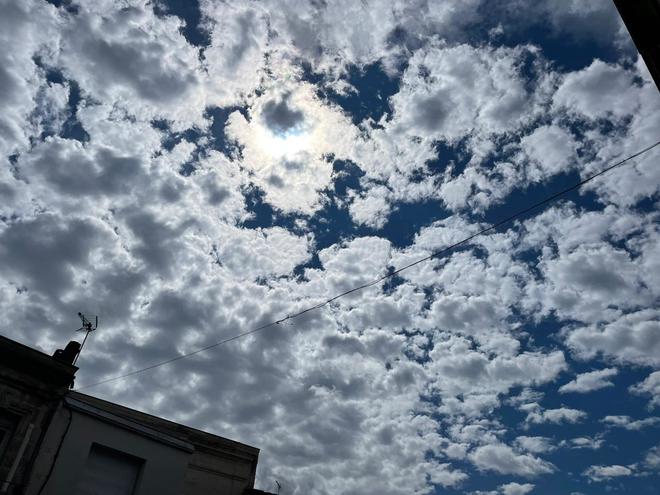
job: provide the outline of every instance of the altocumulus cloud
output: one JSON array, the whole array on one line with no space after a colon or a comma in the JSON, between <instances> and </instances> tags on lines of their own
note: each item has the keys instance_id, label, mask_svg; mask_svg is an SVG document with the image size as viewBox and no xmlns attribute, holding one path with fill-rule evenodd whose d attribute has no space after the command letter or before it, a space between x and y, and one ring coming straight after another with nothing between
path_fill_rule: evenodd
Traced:
<instances>
[{"instance_id":1,"label":"altocumulus cloud","mask_svg":"<svg viewBox=\"0 0 660 495\"><path fill-rule=\"evenodd\" d=\"M99 314L101 324L79 361L78 384L85 385L188 352L315 304L458 241L506 215L658 140L660 97L611 3L598 1L533 3L473 1L191 1L189 16L163 0L53 2L0 0L0 310L3 334L50 352L72 337L77 311ZM659 242L657 215L660 153L655 149L546 209L441 258L435 258L302 317L188 359L88 390L100 396L261 447L257 485L270 491L276 478L286 494L312 494L555 493L557 485L581 494L610 485L634 494L658 483L657 435L657 418L651 415L660 403Z\"/></svg>"}]
</instances>

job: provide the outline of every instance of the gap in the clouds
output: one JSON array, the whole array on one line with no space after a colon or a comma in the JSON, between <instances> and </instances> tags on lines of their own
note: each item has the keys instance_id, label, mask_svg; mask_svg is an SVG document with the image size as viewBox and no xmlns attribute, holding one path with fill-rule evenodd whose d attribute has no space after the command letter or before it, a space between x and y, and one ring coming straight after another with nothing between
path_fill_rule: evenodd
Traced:
<instances>
[{"instance_id":1,"label":"gap in the clouds","mask_svg":"<svg viewBox=\"0 0 660 495\"><path fill-rule=\"evenodd\" d=\"M71 14L75 15L79 13L79 6L73 3L73 0L45 0L49 3L58 8L62 8Z\"/></svg>"},{"instance_id":2,"label":"gap in the clouds","mask_svg":"<svg viewBox=\"0 0 660 495\"><path fill-rule=\"evenodd\" d=\"M172 132L169 124L166 120L158 119L151 121L152 127L162 133L161 142L161 147L167 151L171 151L179 144L184 141L195 144L195 147L189 160L179 166L179 173L183 176L190 176L196 169L196 165L203 150L199 145L199 141L204 137L205 133L196 128L190 128L180 132Z\"/></svg>"},{"instance_id":3,"label":"gap in the clouds","mask_svg":"<svg viewBox=\"0 0 660 495\"><path fill-rule=\"evenodd\" d=\"M596 131L603 136L615 138L619 135L625 134L633 119L632 115L623 117L619 120L600 118L595 121L589 121L567 115L558 117L557 124L568 129L574 135L576 140L581 144L581 148L577 149L579 153L593 153L592 157L595 158L598 150L584 147L593 138L589 136Z\"/></svg>"},{"instance_id":4,"label":"gap in the clouds","mask_svg":"<svg viewBox=\"0 0 660 495\"><path fill-rule=\"evenodd\" d=\"M522 314L519 308L512 308L513 318L524 324L520 329L523 333L515 335L520 343L520 352L537 352L540 350L557 349L560 341L558 337L560 330L567 325L572 324L574 321L560 321L554 313L545 316L536 321L529 319L529 314L526 315Z\"/></svg>"},{"instance_id":5,"label":"gap in the clouds","mask_svg":"<svg viewBox=\"0 0 660 495\"><path fill-rule=\"evenodd\" d=\"M574 471L578 476L574 477L579 486L587 483L581 474L589 465L626 465L640 461L644 451L656 445L659 432L658 426L651 426L638 431L629 431L622 428L607 427L601 420L608 415L628 415L634 420L646 418L649 414L645 407L646 403L644 399L630 394L628 388L646 377L650 370L642 368L619 367L620 373L610 379L615 385L586 393L558 393L559 387L573 379L577 374L611 367L613 365L597 359L588 361L574 360L568 353L566 357L571 371L560 374L558 379L535 389L545 394L539 402L544 409L554 409L562 407L584 411L588 414L584 420L574 424L530 424L527 429L519 428L509 432L506 440L510 442L518 435L547 437L553 439L553 443L558 444L563 440L581 437L604 440L602 447L597 449L576 449L567 445L552 452L541 454L541 457L553 463L558 469L558 475L543 481L543 493L555 493L569 480L564 477ZM639 493L635 490L641 487L632 479L625 479L626 493ZM616 449L608 447L616 444Z\"/></svg>"},{"instance_id":6,"label":"gap in the clouds","mask_svg":"<svg viewBox=\"0 0 660 495\"><path fill-rule=\"evenodd\" d=\"M645 379L653 369L649 367L640 366L622 365L599 357L588 359L580 359L568 350L565 354L568 370L560 374L556 381L540 389L546 394L543 403L546 408L568 407L586 411L590 416L591 423L608 415L626 415L636 419L642 419L649 416L649 412L646 408L648 397L630 394L629 388ZM558 389L563 385L573 380L578 374L601 370L607 368L618 368L619 374L607 378L615 385L585 393L559 393ZM597 424L597 432L601 431L605 426Z\"/></svg>"},{"instance_id":7,"label":"gap in the clouds","mask_svg":"<svg viewBox=\"0 0 660 495\"><path fill-rule=\"evenodd\" d=\"M324 198L321 208L311 216L298 213L285 213L275 208L267 202L264 191L260 188L254 185L243 190L247 210L249 217L239 226L250 229L280 227L299 235L309 232L314 235L315 252L310 260L303 264L296 267L293 275L302 276L306 268L321 268L318 251L353 238L379 234L374 229L354 223L345 204L345 200L350 191L360 188L360 177L364 174L356 165L349 161L333 160L334 188L323 191ZM332 161L333 157L329 155L328 160Z\"/></svg>"},{"instance_id":8,"label":"gap in the clouds","mask_svg":"<svg viewBox=\"0 0 660 495\"><path fill-rule=\"evenodd\" d=\"M180 29L181 33L191 45L201 47L208 47L211 43L211 36L209 32L203 28L202 15L199 0L156 0L153 6L154 12L157 16L173 15L178 17L185 22L185 26Z\"/></svg>"},{"instance_id":9,"label":"gap in the clouds","mask_svg":"<svg viewBox=\"0 0 660 495\"><path fill-rule=\"evenodd\" d=\"M432 361L430 354L434 347L434 342L432 338L428 338L427 333L419 330L412 330L404 329L396 333L406 337L406 342L410 343L411 338L418 336L427 337L426 344L416 346L422 352L421 356L409 348L405 347L403 349L403 353L409 360L417 363L423 365ZM435 405L437 404L437 399L434 401L428 397L425 401Z\"/></svg>"},{"instance_id":10,"label":"gap in the clouds","mask_svg":"<svg viewBox=\"0 0 660 495\"><path fill-rule=\"evenodd\" d=\"M653 194L655 195L645 197L632 207L632 210L638 213L645 214L653 213L660 210L660 193Z\"/></svg>"},{"instance_id":11,"label":"gap in the clouds","mask_svg":"<svg viewBox=\"0 0 660 495\"><path fill-rule=\"evenodd\" d=\"M339 197L344 198L348 195L349 190L357 190L361 189L360 179L365 176L365 172L353 162L349 160L334 160L334 155L330 155L325 158L333 164L333 174L334 194Z\"/></svg>"},{"instance_id":12,"label":"gap in the clouds","mask_svg":"<svg viewBox=\"0 0 660 495\"><path fill-rule=\"evenodd\" d=\"M392 275L396 268L397 267L388 266L387 269L388 274L390 277L383 282L382 288L383 294L388 296L393 294L399 286L403 285L406 281L401 277L397 274Z\"/></svg>"},{"instance_id":13,"label":"gap in the clouds","mask_svg":"<svg viewBox=\"0 0 660 495\"><path fill-rule=\"evenodd\" d=\"M61 128L58 136L67 139L73 139L85 143L90 140L90 136L77 118L77 112L82 100L81 88L75 80L67 79L62 70L48 65L38 56L33 57L34 63L44 72L46 80L48 84L68 85L69 90L68 103L68 115ZM46 132L39 137L43 140L50 134Z\"/></svg>"},{"instance_id":14,"label":"gap in the clouds","mask_svg":"<svg viewBox=\"0 0 660 495\"><path fill-rule=\"evenodd\" d=\"M495 223L542 200L547 197L571 186L582 180L577 170L570 170L553 176L545 181L529 184L513 189L503 202L492 204L480 217L483 222ZM598 200L597 194L592 191L578 189L569 192L560 198L554 205L571 202L578 207L587 211L600 211L604 207ZM537 209L518 219L523 222L539 214L550 206L546 205ZM500 230L505 231L511 224Z\"/></svg>"},{"instance_id":15,"label":"gap in the clouds","mask_svg":"<svg viewBox=\"0 0 660 495\"><path fill-rule=\"evenodd\" d=\"M316 252L320 250L353 238L375 235L389 240L394 247L401 248L411 245L421 229L450 216L451 212L442 206L441 202L437 200L422 201L417 203L398 203L394 205L386 223L382 228L378 229L354 223L347 208L350 195L361 190L360 178L365 174L358 166L348 160L335 160L330 156L326 158L333 162L333 188L323 191L324 200L321 208L310 217L300 214L283 212L273 207L266 201L265 194L259 187L253 186L243 191L246 202L246 209L251 216L240 225L245 228L268 228L278 226L298 234L308 231L314 235ZM318 259L315 255L309 262L297 268L296 273L300 274L307 267L320 267ZM386 290L393 290L399 285L396 280L391 279L386 286ZM299 225L305 225L304 231Z\"/></svg>"},{"instance_id":16,"label":"gap in the clouds","mask_svg":"<svg viewBox=\"0 0 660 495\"><path fill-rule=\"evenodd\" d=\"M437 157L424 163L424 169L419 169L413 172L411 179L412 182L420 182L428 176L436 176L440 178L444 177L445 171L451 166L451 177L458 177L464 172L472 157L469 151L469 135L453 144L445 141L436 141L433 146Z\"/></svg>"},{"instance_id":17,"label":"gap in the clouds","mask_svg":"<svg viewBox=\"0 0 660 495\"><path fill-rule=\"evenodd\" d=\"M277 226L296 232L301 230L297 223L303 221L306 225L306 229L314 234L316 246L318 250L328 247L348 238L374 233L373 229L359 226L354 224L348 212L347 208L342 205L349 192L360 188L360 177L365 174L352 162L340 160L333 160L334 188L323 191L325 198L321 208L310 217L302 214L290 213L284 213L274 208L266 201L264 191L258 187L253 186L244 191L247 210L250 214L250 218L243 222L242 226L246 228L267 228ZM334 157L330 156L326 158L332 161Z\"/></svg>"},{"instance_id":18,"label":"gap in the clouds","mask_svg":"<svg viewBox=\"0 0 660 495\"><path fill-rule=\"evenodd\" d=\"M517 25L510 25L497 36L497 45L513 48L528 44L532 44L540 47L544 57L552 61L554 66L563 71L573 71L582 69L591 64L594 59L598 58L607 62L614 62L619 59L620 53L613 40L596 41L590 36L577 37L565 31L557 32L547 22L547 15L541 12L537 19L531 18L515 18ZM479 8L481 15L481 21L473 26L470 36L474 43L482 42L484 37L491 29L496 28L503 18L512 20L513 12L505 12L511 6L507 3L485 2Z\"/></svg>"},{"instance_id":19,"label":"gap in the clouds","mask_svg":"<svg viewBox=\"0 0 660 495\"><path fill-rule=\"evenodd\" d=\"M240 226L247 229L268 228L278 226L292 231L297 229L296 220L301 216L294 214L286 214L272 207L265 199L265 194L263 190L253 185L248 188L244 189L243 192L246 204L246 209L249 214L248 218L242 222Z\"/></svg>"},{"instance_id":20,"label":"gap in the clouds","mask_svg":"<svg viewBox=\"0 0 660 495\"><path fill-rule=\"evenodd\" d=\"M347 209L339 205L335 200L331 198L325 204L308 222L310 229L314 234L316 241L317 249L323 249L355 237L361 237L371 235L375 233L372 229L354 224Z\"/></svg>"},{"instance_id":21,"label":"gap in the clouds","mask_svg":"<svg viewBox=\"0 0 660 495\"><path fill-rule=\"evenodd\" d=\"M326 192L328 199L323 208L312 217L309 222L316 237L317 246L321 249L329 246L348 238L357 236L374 235L388 239L394 247L401 248L411 245L421 228L428 226L434 222L449 217L452 213L442 206L441 202L435 199L427 200L414 203L406 203L402 202L393 204L392 209L384 226L378 229L355 224L352 220L348 211L343 205L351 192L359 192L361 188L360 179L364 176L364 172L352 162L343 160L335 160L333 164L334 182L334 189Z\"/></svg>"},{"instance_id":22,"label":"gap in the clouds","mask_svg":"<svg viewBox=\"0 0 660 495\"><path fill-rule=\"evenodd\" d=\"M526 91L529 95L533 95L537 90L540 83L540 79L545 75L542 71L545 67L541 64L538 64L539 59L539 55L529 50L525 50L520 56L520 61L517 68L522 76L522 82Z\"/></svg>"},{"instance_id":23,"label":"gap in the clouds","mask_svg":"<svg viewBox=\"0 0 660 495\"><path fill-rule=\"evenodd\" d=\"M66 78L62 70L46 65L39 56L35 56L33 60L36 65L44 71L45 76L48 83L54 84L58 84L62 85L66 83Z\"/></svg>"},{"instance_id":24,"label":"gap in the clouds","mask_svg":"<svg viewBox=\"0 0 660 495\"><path fill-rule=\"evenodd\" d=\"M606 428L601 419L608 415L626 415L638 420L650 416L646 406L648 398L630 395L629 387L645 379L652 369L644 367L623 367L599 358L588 360L576 359L567 348L563 351L569 368L553 381L533 388L544 396L538 401L543 409L553 409L564 407L585 411L588 415L586 419L575 424L525 424L526 413L505 402L496 411L497 418L509 429L503 440L510 446L517 435L549 437L557 445L563 440L580 437L604 438L603 447L598 450L563 447L549 453L537 454L542 458L551 462L558 468L554 476L544 476L533 493L553 494L570 487L583 493L601 493L585 490L589 483L581 474L589 465L629 464L641 461L642 453L656 444L659 430L656 426L640 431L628 431L622 428ZM560 321L553 315L537 323L528 322L524 329L532 335L531 346L522 341L522 351L558 349L560 343L556 335L562 328L578 322ZM614 366L619 367L619 374L610 379L615 385L587 393L558 393L560 386L574 379L577 374L598 370ZM626 489L637 494L645 486L632 477L625 480ZM522 387L515 387L506 395L515 396L521 391ZM474 482L484 489L488 487L471 478L468 487ZM613 449L606 447L613 444L618 448Z\"/></svg>"},{"instance_id":25,"label":"gap in the clouds","mask_svg":"<svg viewBox=\"0 0 660 495\"><path fill-rule=\"evenodd\" d=\"M409 246L414 242L415 236L419 233L422 228L432 225L434 222L448 218L453 214L443 206L437 198L416 203L394 203L386 224L378 231L379 235L388 238L394 247L401 248Z\"/></svg>"},{"instance_id":26,"label":"gap in the clouds","mask_svg":"<svg viewBox=\"0 0 660 495\"><path fill-rule=\"evenodd\" d=\"M590 65L595 58L612 63L619 59L619 52L615 50L613 43L598 43L589 38L577 39L571 36L552 33L549 29L537 26L526 31L510 33L507 39L513 47L526 42L531 42L540 46L545 57L551 60L556 67L564 71L573 71L582 69Z\"/></svg>"},{"instance_id":27,"label":"gap in the clouds","mask_svg":"<svg viewBox=\"0 0 660 495\"><path fill-rule=\"evenodd\" d=\"M409 67L409 54L412 54L424 46L425 42L419 35L419 33L412 32L401 25L396 25L388 34L386 40L388 48L393 52L399 52L392 61L395 62L393 66L398 73L402 73Z\"/></svg>"},{"instance_id":28,"label":"gap in the clouds","mask_svg":"<svg viewBox=\"0 0 660 495\"><path fill-rule=\"evenodd\" d=\"M166 120L158 119L152 121L151 124L153 128L162 132L163 136L161 140L161 147L168 151L172 151L176 145L180 144L183 140L196 144L205 135L201 130L194 128L190 128L180 132L172 132L169 124Z\"/></svg>"},{"instance_id":29,"label":"gap in the clouds","mask_svg":"<svg viewBox=\"0 0 660 495\"><path fill-rule=\"evenodd\" d=\"M354 88L344 93L339 92L329 86L323 87L324 76L314 72L311 66L307 63L302 63L302 79L318 86L317 95L322 99L339 105L345 112L349 114L354 124L358 125L366 119L370 118L377 122L385 115L389 117L392 111L389 101L389 97L399 92L400 78L392 77L386 73L380 61L361 67L353 65L349 66L343 80Z\"/></svg>"},{"instance_id":30,"label":"gap in the clouds","mask_svg":"<svg viewBox=\"0 0 660 495\"><path fill-rule=\"evenodd\" d=\"M212 119L212 122L209 131L212 139L209 145L212 149L215 149L230 157L234 155L236 151L236 145L228 140L224 130L228 119L231 114L236 111L240 112L248 120L248 107L234 106L229 107L210 107L206 109L205 118Z\"/></svg>"},{"instance_id":31,"label":"gap in the clouds","mask_svg":"<svg viewBox=\"0 0 660 495\"><path fill-rule=\"evenodd\" d=\"M266 202L264 193L260 188L253 186L244 192L246 207L250 217L242 223L241 227L250 229L261 228L281 227L297 234L310 232L314 235L316 252L321 250L351 238L369 235L372 231L366 228L357 226L353 223L347 210L338 206L334 200L327 200L321 209L310 218L299 214L286 214L274 208ZM320 262L316 253L310 261L297 267L294 273L299 276L306 268L321 268ZM306 226L303 230L299 225L299 220Z\"/></svg>"},{"instance_id":32,"label":"gap in the clouds","mask_svg":"<svg viewBox=\"0 0 660 495\"><path fill-rule=\"evenodd\" d=\"M76 81L69 80L69 103L70 113L62 127L60 137L67 139L74 139L84 143L90 141L90 136L77 118L77 113L81 100L81 95L80 88Z\"/></svg>"},{"instance_id":33,"label":"gap in the clouds","mask_svg":"<svg viewBox=\"0 0 660 495\"><path fill-rule=\"evenodd\" d=\"M317 251L340 241L333 236L330 244L324 235L333 231L329 226L320 227L317 221L309 220L306 216L298 214L287 214L271 206L265 199L265 192L254 184L242 191L245 199L246 209L249 215L239 226L243 228L251 229L281 227L294 234L301 235L311 231L315 238L315 251L309 260L295 267L293 273L297 277L303 277L306 269L311 268L320 269L322 266ZM301 223L306 226L301 228Z\"/></svg>"},{"instance_id":34,"label":"gap in the clouds","mask_svg":"<svg viewBox=\"0 0 660 495\"><path fill-rule=\"evenodd\" d=\"M579 145L576 151L580 163L601 162L602 159L598 156L599 146L598 139L593 137L597 132L601 136L616 140L622 136L626 136L633 118L632 114L617 120L601 118L594 121L585 120L568 115L563 115L556 120L556 124L569 131ZM600 163L603 168L611 164L609 163Z\"/></svg>"}]
</instances>

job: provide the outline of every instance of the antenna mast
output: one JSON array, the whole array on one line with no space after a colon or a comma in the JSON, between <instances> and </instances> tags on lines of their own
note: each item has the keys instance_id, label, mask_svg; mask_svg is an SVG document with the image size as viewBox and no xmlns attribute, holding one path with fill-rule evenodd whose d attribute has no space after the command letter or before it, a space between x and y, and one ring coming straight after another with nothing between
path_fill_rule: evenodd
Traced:
<instances>
[{"instance_id":1,"label":"antenna mast","mask_svg":"<svg viewBox=\"0 0 660 495\"><path fill-rule=\"evenodd\" d=\"M81 345L80 349L73 362L73 365L75 365L81 353L86 341L88 337L91 332L97 329L98 325L98 316L94 316L94 324L82 313L78 311L78 315L82 322L82 326L77 331L85 331L85 336Z\"/></svg>"}]
</instances>

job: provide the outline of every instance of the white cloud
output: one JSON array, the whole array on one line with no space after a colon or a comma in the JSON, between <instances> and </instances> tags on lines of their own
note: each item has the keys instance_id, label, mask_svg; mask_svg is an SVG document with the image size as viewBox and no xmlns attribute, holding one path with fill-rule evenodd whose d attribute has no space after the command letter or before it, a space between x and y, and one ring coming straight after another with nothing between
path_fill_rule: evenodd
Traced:
<instances>
[{"instance_id":1,"label":"white cloud","mask_svg":"<svg viewBox=\"0 0 660 495\"><path fill-rule=\"evenodd\" d=\"M560 393L574 392L575 393L585 393L613 386L613 383L607 379L617 375L618 371L616 368L607 368L605 369L582 373L577 375L575 379L559 388Z\"/></svg>"},{"instance_id":2,"label":"white cloud","mask_svg":"<svg viewBox=\"0 0 660 495\"><path fill-rule=\"evenodd\" d=\"M410 55L410 51L426 43L429 37L438 36L451 39L465 37L464 27L480 17L478 11L481 1L473 0L438 4L424 0L406 1L357 3L345 0L330 3L300 2L290 0L274 2L265 8L274 32L273 44L280 50L287 52L287 56L303 58L317 70L334 79L350 65L361 66L383 60L389 72L396 72L398 65Z\"/></svg>"},{"instance_id":3,"label":"white cloud","mask_svg":"<svg viewBox=\"0 0 660 495\"><path fill-rule=\"evenodd\" d=\"M608 415L601 420L605 423L613 426L625 428L627 430L637 431L650 426L654 426L660 423L660 418L656 417L651 417L634 421L631 417L623 415Z\"/></svg>"},{"instance_id":4,"label":"white cloud","mask_svg":"<svg viewBox=\"0 0 660 495\"><path fill-rule=\"evenodd\" d=\"M310 255L312 241L311 236L297 236L280 227L275 227L268 229L242 229L231 226L221 226L218 230L218 239L216 247L217 262L230 271L235 279L247 278L270 277L290 274L296 266L308 260Z\"/></svg>"},{"instance_id":5,"label":"white cloud","mask_svg":"<svg viewBox=\"0 0 660 495\"><path fill-rule=\"evenodd\" d=\"M529 436L520 436L515 439L516 445L526 451L536 454L540 454L550 452L556 448L550 438L537 436L533 437Z\"/></svg>"},{"instance_id":6,"label":"white cloud","mask_svg":"<svg viewBox=\"0 0 660 495\"><path fill-rule=\"evenodd\" d=\"M626 42L627 34L624 25L614 5L596 0L572 0L568 2L561 0L551 0L543 4L543 9L557 35L594 40L604 44L615 43L620 44Z\"/></svg>"},{"instance_id":7,"label":"white cloud","mask_svg":"<svg viewBox=\"0 0 660 495\"><path fill-rule=\"evenodd\" d=\"M331 154L338 159L347 157L350 150L350 143L357 138L355 127L335 108L326 106L314 95L312 86L302 83L294 85L274 82L274 86L267 91L252 104L248 118L237 111L230 115L225 131L229 139L237 142L242 147L240 163L249 170L254 183L265 191L267 202L286 212L299 212L310 214L322 206L322 191L332 184L332 165L326 156Z\"/></svg>"},{"instance_id":8,"label":"white cloud","mask_svg":"<svg viewBox=\"0 0 660 495\"><path fill-rule=\"evenodd\" d=\"M620 465L600 466L595 465L590 467L582 474L585 476L596 482L608 481L613 478L623 477L632 475L633 471L628 467Z\"/></svg>"},{"instance_id":9,"label":"white cloud","mask_svg":"<svg viewBox=\"0 0 660 495\"><path fill-rule=\"evenodd\" d=\"M525 234L522 240L524 249L537 249L550 243L556 246L557 251L562 255L571 253L581 246L586 245L597 246L604 241L611 240L622 241L632 233L639 234L644 224L642 217L624 208L609 206L600 211L578 211L568 205L551 207L525 222Z\"/></svg>"},{"instance_id":10,"label":"white cloud","mask_svg":"<svg viewBox=\"0 0 660 495\"><path fill-rule=\"evenodd\" d=\"M480 470L494 471L501 474L513 474L528 477L532 477L553 472L555 468L552 464L534 456L526 454L518 454L505 444L493 444L481 446L475 449L468 457Z\"/></svg>"},{"instance_id":11,"label":"white cloud","mask_svg":"<svg viewBox=\"0 0 660 495\"><path fill-rule=\"evenodd\" d=\"M559 445L563 447L565 446L574 449L586 449L597 450L601 448L604 443L604 438L598 436L594 438L588 437L577 437L567 440L563 440Z\"/></svg>"},{"instance_id":12,"label":"white cloud","mask_svg":"<svg viewBox=\"0 0 660 495\"><path fill-rule=\"evenodd\" d=\"M411 59L402 80L400 92L391 98L394 111L392 125L397 131L428 138L453 140L472 132L501 133L532 118L533 95L528 94L517 64L521 57L534 49L528 48L504 49L476 48L466 45L450 47L439 44L417 52ZM465 87L469 87L470 91L460 91Z\"/></svg>"},{"instance_id":13,"label":"white cloud","mask_svg":"<svg viewBox=\"0 0 660 495\"><path fill-rule=\"evenodd\" d=\"M576 166L576 153L577 143L570 133L555 125L538 127L530 134L521 139L520 144L523 151L530 160L531 164L527 173L529 182L538 182L559 173L567 173Z\"/></svg>"},{"instance_id":14,"label":"white cloud","mask_svg":"<svg viewBox=\"0 0 660 495\"><path fill-rule=\"evenodd\" d=\"M631 363L643 365L657 365L660 361L660 330L659 312L651 309L647 309L625 315L610 323L598 325L580 327L570 332L567 336L566 342L579 355L585 358L590 358L600 354L621 363Z\"/></svg>"},{"instance_id":15,"label":"white cloud","mask_svg":"<svg viewBox=\"0 0 660 495\"><path fill-rule=\"evenodd\" d=\"M635 66L630 68L608 65L596 60L590 67L579 73L570 74L558 91L554 101L566 100L567 109L587 118L630 119L627 131L607 134L595 131L588 133L594 152L593 160L588 161L585 165L583 174L592 174L641 150L657 141L657 129L660 122L660 96L642 60L639 56ZM626 206L634 205L643 198L653 196L658 189L658 169L656 165L659 151L655 149L625 166L626 172L620 171L605 176L584 187L585 191L596 190L603 201ZM637 82L631 83L633 77Z\"/></svg>"},{"instance_id":16,"label":"white cloud","mask_svg":"<svg viewBox=\"0 0 660 495\"><path fill-rule=\"evenodd\" d=\"M382 228L385 224L388 218L391 208L388 199L389 191L386 187L378 186L369 189L365 195L356 197L350 205L349 210L352 218L355 223L369 226L375 228Z\"/></svg>"},{"instance_id":17,"label":"white cloud","mask_svg":"<svg viewBox=\"0 0 660 495\"><path fill-rule=\"evenodd\" d=\"M553 380L566 366L563 354L558 352L548 354L532 353L522 353L515 355L501 355L490 359L487 353L471 349L471 343L468 339L441 333L435 340L433 350L429 352L430 361L426 366L427 371L433 379L433 388L442 392L443 403L439 410L448 414L456 414L479 415L499 405L498 394L507 392L513 386L545 383Z\"/></svg>"},{"instance_id":18,"label":"white cloud","mask_svg":"<svg viewBox=\"0 0 660 495\"><path fill-rule=\"evenodd\" d=\"M648 450L645 456L644 462L645 466L651 469L656 470L660 470L660 446L655 446Z\"/></svg>"},{"instance_id":19,"label":"white cloud","mask_svg":"<svg viewBox=\"0 0 660 495\"><path fill-rule=\"evenodd\" d=\"M562 83L553 98L554 107L563 108L570 112L576 112L592 119L609 117L620 118L624 116L634 114L640 104L636 94L640 89L632 83L634 74L618 66L608 64L600 60L595 60L590 66L580 71L566 75Z\"/></svg>"},{"instance_id":20,"label":"white cloud","mask_svg":"<svg viewBox=\"0 0 660 495\"><path fill-rule=\"evenodd\" d=\"M61 52L56 62L65 66L65 74L79 83L83 91L90 93L96 99L122 109L145 120L163 118L173 122L176 129L181 130L201 121L204 108L204 97L200 85L203 76L197 51L189 45L179 31L181 23L175 16L160 18L156 17L151 7L143 2L135 2L131 7L123 8L113 2L103 1L81 6L78 15L67 17L61 31Z\"/></svg>"},{"instance_id":21,"label":"white cloud","mask_svg":"<svg viewBox=\"0 0 660 495\"><path fill-rule=\"evenodd\" d=\"M587 413L580 410L564 407L552 409L543 409L537 404L532 404L524 409L529 411L525 421L529 423L539 424L548 423L560 424L563 423L577 423L582 421L587 417Z\"/></svg>"},{"instance_id":22,"label":"white cloud","mask_svg":"<svg viewBox=\"0 0 660 495\"><path fill-rule=\"evenodd\" d=\"M58 45L58 11L51 5L29 1L23 2L5 2L1 5L3 13L0 23L0 43L3 48L0 54L0 104L3 109L0 119L0 156L4 157L25 150L29 144L29 136L37 131L29 119L31 113L37 104L38 94L41 88L46 91L55 91L56 85L47 85L43 74L34 61L35 55L47 59L52 56Z\"/></svg>"},{"instance_id":23,"label":"white cloud","mask_svg":"<svg viewBox=\"0 0 660 495\"><path fill-rule=\"evenodd\" d=\"M368 237L364 236L341 244L336 244L318 252L319 260L323 266L323 270L312 268L306 270L305 275L310 281L307 291L312 294L327 297L332 296L359 285L370 282L383 275L391 255L391 245L388 240L378 237ZM349 304L352 298L363 298L368 290L338 301L339 304Z\"/></svg>"},{"instance_id":24,"label":"white cloud","mask_svg":"<svg viewBox=\"0 0 660 495\"><path fill-rule=\"evenodd\" d=\"M222 107L229 107L243 103L244 99L259 85L266 74L267 62L265 55L268 50L268 19L261 5L251 5L240 2L219 2L203 1L200 6L204 16L202 28L209 32L211 44L204 49L205 70L208 77L204 81L205 90L210 104Z\"/></svg>"},{"instance_id":25,"label":"white cloud","mask_svg":"<svg viewBox=\"0 0 660 495\"><path fill-rule=\"evenodd\" d=\"M539 268L543 269L546 279L543 290L544 294L540 303L549 308L554 308L557 313L563 317L573 317L579 321L600 321L610 319L618 315L612 308L636 308L650 301L650 296L641 279L641 273L629 253L624 250L617 249L608 244L601 243L596 245L584 245L569 253L553 256L548 253L544 255ZM580 329L567 339L571 346L580 339Z\"/></svg>"},{"instance_id":26,"label":"white cloud","mask_svg":"<svg viewBox=\"0 0 660 495\"><path fill-rule=\"evenodd\" d=\"M645 380L630 387L631 393L642 395L648 395L652 398L648 406L653 407L660 406L660 371L656 371L649 374L649 375Z\"/></svg>"},{"instance_id":27,"label":"white cloud","mask_svg":"<svg viewBox=\"0 0 660 495\"><path fill-rule=\"evenodd\" d=\"M578 166L583 174L656 138L659 100L644 66L595 63L582 71L557 75L540 45L496 46L513 34L511 23L485 42L478 38L482 22L489 30L491 20L479 1L459 2L201 2L201 22L211 41L208 47L191 46L182 34L181 18L155 15L149 1L85 3L74 13L47 3L2 1L0 85L0 316L9 336L49 352L70 338L77 310L100 315L102 327L86 345L77 382L81 385L176 356L292 313L386 274L389 266L400 266L453 243L487 225L476 220L494 203L506 201L512 191ZM536 423L594 422L609 413L576 410L570 402L558 409L542 409L543 391L568 369L563 348L585 359L603 357L621 364L655 364L654 313L644 309L658 299L658 234L654 214L632 205L657 193L655 154L601 179L591 189L606 206L597 212L562 206L504 232L484 237L450 256L420 264L397 277L255 335L129 379L90 390L97 395L261 447L259 486L276 477L290 493L430 494L439 485L461 491L475 469L528 477L561 472L539 456L563 448L602 448L607 436L567 438L518 435ZM349 160L360 169L359 186L332 203L353 221L329 244L322 234L336 228L335 218L318 218L333 189L333 159ZM605 7L574 3L534 11L557 30L570 33L585 18L613 37ZM392 211L413 210L423 200L425 209L409 225L412 241L357 235L357 225L382 228ZM387 100L364 65L379 62L402 91ZM607 384L607 376L583 374L562 389L584 389ZM357 119L372 96L384 114L379 122ZM565 328L545 342L538 327L551 315ZM230 114L224 129L213 127L206 111L218 105ZM76 119L89 137L83 144L60 133ZM258 188L275 213L271 219L251 209ZM524 425L512 425L501 407L514 406L530 415ZM511 482L498 487L499 494L528 493L534 486ZM655 373L630 391L657 395ZM635 428L639 421L609 417L608 423ZM222 130L229 151L215 151ZM352 101L342 109L338 92Z\"/></svg>"},{"instance_id":28,"label":"white cloud","mask_svg":"<svg viewBox=\"0 0 660 495\"><path fill-rule=\"evenodd\" d=\"M530 483L526 483L522 484L514 482L512 482L500 486L499 489L503 495L525 495L529 493L534 489L535 485Z\"/></svg>"}]
</instances>

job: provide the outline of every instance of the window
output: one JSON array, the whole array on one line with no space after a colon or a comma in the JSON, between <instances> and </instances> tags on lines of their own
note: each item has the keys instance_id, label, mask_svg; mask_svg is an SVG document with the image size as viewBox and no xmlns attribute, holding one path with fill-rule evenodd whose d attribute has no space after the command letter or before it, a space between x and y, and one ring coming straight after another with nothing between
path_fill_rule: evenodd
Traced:
<instances>
[{"instance_id":1,"label":"window","mask_svg":"<svg viewBox=\"0 0 660 495\"><path fill-rule=\"evenodd\" d=\"M2 460L6 449L12 434L16 423L16 416L0 411L0 460Z\"/></svg>"},{"instance_id":2,"label":"window","mask_svg":"<svg viewBox=\"0 0 660 495\"><path fill-rule=\"evenodd\" d=\"M92 444L88 458L77 489L77 495L133 495L144 460L97 444Z\"/></svg>"}]
</instances>

